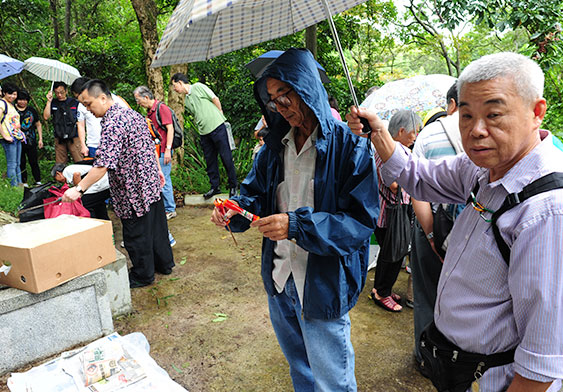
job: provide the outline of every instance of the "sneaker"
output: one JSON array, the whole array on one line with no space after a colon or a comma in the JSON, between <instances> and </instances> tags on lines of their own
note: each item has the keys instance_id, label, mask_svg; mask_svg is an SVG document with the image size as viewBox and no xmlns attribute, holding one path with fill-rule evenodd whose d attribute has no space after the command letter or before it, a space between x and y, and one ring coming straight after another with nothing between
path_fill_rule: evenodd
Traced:
<instances>
[{"instance_id":1,"label":"sneaker","mask_svg":"<svg viewBox=\"0 0 563 392\"><path fill-rule=\"evenodd\" d=\"M234 188L230 188L229 193L229 198L231 198L237 195L237 189L235 186Z\"/></svg>"},{"instance_id":2,"label":"sneaker","mask_svg":"<svg viewBox=\"0 0 563 392\"><path fill-rule=\"evenodd\" d=\"M38 181L34 184L37 186L42 185L42 182Z\"/></svg>"},{"instance_id":3,"label":"sneaker","mask_svg":"<svg viewBox=\"0 0 563 392\"><path fill-rule=\"evenodd\" d=\"M123 248L125 248L124 241L121 241L120 243L120 247Z\"/></svg>"},{"instance_id":4,"label":"sneaker","mask_svg":"<svg viewBox=\"0 0 563 392\"><path fill-rule=\"evenodd\" d=\"M209 190L209 191L204 194L203 193L203 198L207 200L208 199L215 195L220 193L220 192L219 188L213 188Z\"/></svg>"},{"instance_id":5,"label":"sneaker","mask_svg":"<svg viewBox=\"0 0 563 392\"><path fill-rule=\"evenodd\" d=\"M175 246L177 242L176 241L173 237L170 241L170 246L173 247Z\"/></svg>"},{"instance_id":6,"label":"sneaker","mask_svg":"<svg viewBox=\"0 0 563 392\"><path fill-rule=\"evenodd\" d=\"M413 273L412 272L410 265L408 265L405 267L405 271L409 274Z\"/></svg>"},{"instance_id":7,"label":"sneaker","mask_svg":"<svg viewBox=\"0 0 563 392\"><path fill-rule=\"evenodd\" d=\"M23 187L28 188L29 187L28 183L22 183Z\"/></svg>"},{"instance_id":8,"label":"sneaker","mask_svg":"<svg viewBox=\"0 0 563 392\"><path fill-rule=\"evenodd\" d=\"M177 212L174 210L175 211L166 212L166 216L167 220L169 220L175 218L177 216Z\"/></svg>"}]
</instances>

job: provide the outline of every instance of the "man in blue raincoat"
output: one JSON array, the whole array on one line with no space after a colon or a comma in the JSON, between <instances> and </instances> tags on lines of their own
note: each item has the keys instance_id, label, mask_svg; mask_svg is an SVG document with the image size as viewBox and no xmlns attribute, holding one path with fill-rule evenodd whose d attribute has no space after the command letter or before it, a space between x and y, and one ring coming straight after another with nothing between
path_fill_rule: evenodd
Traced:
<instances>
[{"instance_id":1,"label":"man in blue raincoat","mask_svg":"<svg viewBox=\"0 0 563 392\"><path fill-rule=\"evenodd\" d=\"M223 217L219 209L214 210L211 220L219 226L225 226L226 220L232 217L230 225L233 231L243 231L251 227L258 228L264 235L262 251L262 277L268 297L271 320L280 345L289 363L294 388L298 391L355 391L354 352L350 339L350 321L348 313L355 304L364 285L367 272L369 240L379 213L376 172L372 150L364 140L351 133L345 124L334 119L312 55L306 50L290 49L277 59L255 83L254 92L270 130L249 174L241 186L240 196L233 199L243 208L262 217L251 224L245 218L230 211Z\"/></svg>"}]
</instances>

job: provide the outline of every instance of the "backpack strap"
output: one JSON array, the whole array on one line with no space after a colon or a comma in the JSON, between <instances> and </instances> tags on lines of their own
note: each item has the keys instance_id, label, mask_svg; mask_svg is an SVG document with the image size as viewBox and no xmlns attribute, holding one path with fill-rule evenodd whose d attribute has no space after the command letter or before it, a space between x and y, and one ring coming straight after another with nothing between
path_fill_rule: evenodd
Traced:
<instances>
[{"instance_id":1,"label":"backpack strap","mask_svg":"<svg viewBox=\"0 0 563 392\"><path fill-rule=\"evenodd\" d=\"M4 104L5 106L4 112L1 121L0 119L0 123L1 125L6 117L8 109L8 105L6 101L4 99L0 99Z\"/></svg>"},{"instance_id":2,"label":"backpack strap","mask_svg":"<svg viewBox=\"0 0 563 392\"><path fill-rule=\"evenodd\" d=\"M162 104L163 103L159 101L157 104L156 111L156 115L155 117L157 121L157 126L158 124L159 129L163 129L163 126L160 113L160 107ZM157 131L158 133L158 130Z\"/></svg>"},{"instance_id":3,"label":"backpack strap","mask_svg":"<svg viewBox=\"0 0 563 392\"><path fill-rule=\"evenodd\" d=\"M525 186L521 192L507 195L500 209L493 213L491 222L494 236L498 247L507 265L510 263L510 249L500 234L500 231L497 225L498 218L505 212L523 202L529 198L544 192L551 191L551 190L563 188L563 173L559 172L554 172L540 178Z\"/></svg>"}]
</instances>

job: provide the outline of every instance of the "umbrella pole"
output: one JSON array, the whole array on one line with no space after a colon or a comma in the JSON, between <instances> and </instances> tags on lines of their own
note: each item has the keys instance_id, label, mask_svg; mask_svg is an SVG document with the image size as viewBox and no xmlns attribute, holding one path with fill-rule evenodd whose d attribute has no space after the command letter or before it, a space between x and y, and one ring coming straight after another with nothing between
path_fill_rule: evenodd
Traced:
<instances>
[{"instance_id":1,"label":"umbrella pole","mask_svg":"<svg viewBox=\"0 0 563 392\"><path fill-rule=\"evenodd\" d=\"M51 86L50 90L52 91L53 90L54 82L53 80Z\"/></svg>"},{"instance_id":2,"label":"umbrella pole","mask_svg":"<svg viewBox=\"0 0 563 392\"><path fill-rule=\"evenodd\" d=\"M329 24L331 32L335 41L336 47L339 53L341 61L348 84L352 97L354 105L359 108L359 105L352 82L346 62L341 45L337 31L334 24L327 0L322 0L325 10Z\"/></svg>"},{"instance_id":3,"label":"umbrella pole","mask_svg":"<svg viewBox=\"0 0 563 392\"><path fill-rule=\"evenodd\" d=\"M343 52L337 31L334 24L330 10L327 0L322 0L329 25L332 34L335 41L335 44L340 56L341 61L352 98L354 106L359 107L358 100L354 88L349 72ZM371 128L368 123L366 119L360 118L364 128L363 129L363 134L371 134Z\"/></svg>"}]
</instances>

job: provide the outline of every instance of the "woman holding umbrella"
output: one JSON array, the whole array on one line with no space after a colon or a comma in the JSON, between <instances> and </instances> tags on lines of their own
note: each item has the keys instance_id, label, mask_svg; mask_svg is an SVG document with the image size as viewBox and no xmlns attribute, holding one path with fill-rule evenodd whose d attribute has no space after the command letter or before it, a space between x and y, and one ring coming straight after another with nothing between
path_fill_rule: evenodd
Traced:
<instances>
[{"instance_id":1,"label":"woman holding umbrella","mask_svg":"<svg viewBox=\"0 0 563 392\"><path fill-rule=\"evenodd\" d=\"M0 98L0 140L6 156L7 166L7 173L11 186L18 186L21 182L20 160L21 158L21 141L25 139L20 127L20 122L19 115L13 104L17 96L17 86L11 83L5 83L2 87L2 98Z\"/></svg>"}]
</instances>

